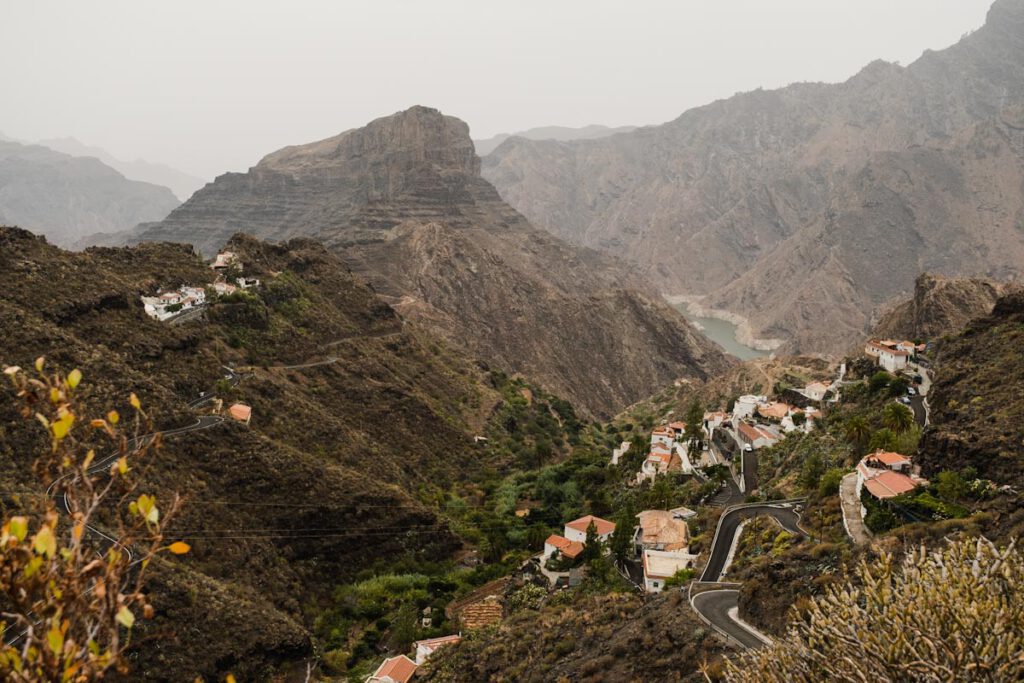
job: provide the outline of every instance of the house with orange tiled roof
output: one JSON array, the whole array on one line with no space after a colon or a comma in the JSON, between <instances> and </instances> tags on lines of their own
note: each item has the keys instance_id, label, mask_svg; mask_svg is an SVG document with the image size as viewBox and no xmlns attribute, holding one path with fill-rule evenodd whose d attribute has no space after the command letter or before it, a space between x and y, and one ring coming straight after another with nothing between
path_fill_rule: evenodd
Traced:
<instances>
[{"instance_id":1,"label":"house with orange tiled roof","mask_svg":"<svg viewBox=\"0 0 1024 683\"><path fill-rule=\"evenodd\" d=\"M916 347L910 342L870 339L865 344L865 355L875 360L878 365L890 372L895 372L906 367L910 357Z\"/></svg>"},{"instance_id":2,"label":"house with orange tiled roof","mask_svg":"<svg viewBox=\"0 0 1024 683\"><path fill-rule=\"evenodd\" d=\"M541 560L545 561L554 555L556 552L562 556L573 560L581 554L584 548L584 543L579 541L572 541L562 535L552 534L545 541Z\"/></svg>"},{"instance_id":3,"label":"house with orange tiled roof","mask_svg":"<svg viewBox=\"0 0 1024 683\"><path fill-rule=\"evenodd\" d=\"M681 471L683 467L682 460L677 451L667 451L660 448L653 448L642 464L640 470L635 477L638 484L648 480L652 480L659 475L672 471Z\"/></svg>"},{"instance_id":4,"label":"house with orange tiled roof","mask_svg":"<svg viewBox=\"0 0 1024 683\"><path fill-rule=\"evenodd\" d=\"M780 402L768 402L757 407L757 414L767 419L780 421L785 417L789 415L792 409L788 404Z\"/></svg>"},{"instance_id":5,"label":"house with orange tiled roof","mask_svg":"<svg viewBox=\"0 0 1024 683\"><path fill-rule=\"evenodd\" d=\"M657 445L663 446L665 449L670 450L673 448L676 438L675 431L667 426L663 426L654 429L651 434L651 447L653 448Z\"/></svg>"},{"instance_id":6,"label":"house with orange tiled roof","mask_svg":"<svg viewBox=\"0 0 1024 683\"><path fill-rule=\"evenodd\" d=\"M418 667L416 663L403 654L398 656L385 659L375 672L365 679L364 683L408 683L412 678Z\"/></svg>"},{"instance_id":7,"label":"house with orange tiled roof","mask_svg":"<svg viewBox=\"0 0 1024 683\"><path fill-rule=\"evenodd\" d=\"M911 473L911 458L898 453L879 450L863 457L857 466L857 485L856 492L859 497L864 489L872 496L881 500L892 498L914 490L918 486L927 484L927 481ZM862 514L867 511L862 509Z\"/></svg>"},{"instance_id":8,"label":"house with orange tiled roof","mask_svg":"<svg viewBox=\"0 0 1024 683\"><path fill-rule=\"evenodd\" d=\"M229 417L234 420L249 425L251 420L252 408L246 404L240 403L236 403L229 407L227 412Z\"/></svg>"},{"instance_id":9,"label":"house with orange tiled roof","mask_svg":"<svg viewBox=\"0 0 1024 683\"><path fill-rule=\"evenodd\" d=\"M764 425L758 425L745 422L738 422L736 428L740 441L744 446L745 450L755 450L772 445L781 439L782 435L776 432Z\"/></svg>"},{"instance_id":10,"label":"house with orange tiled roof","mask_svg":"<svg viewBox=\"0 0 1024 683\"><path fill-rule=\"evenodd\" d=\"M586 515L578 519L572 521L565 524L564 529L564 536L571 541L585 542L589 525L594 524L599 540L605 542L609 539L616 527L615 523L592 515Z\"/></svg>"}]
</instances>

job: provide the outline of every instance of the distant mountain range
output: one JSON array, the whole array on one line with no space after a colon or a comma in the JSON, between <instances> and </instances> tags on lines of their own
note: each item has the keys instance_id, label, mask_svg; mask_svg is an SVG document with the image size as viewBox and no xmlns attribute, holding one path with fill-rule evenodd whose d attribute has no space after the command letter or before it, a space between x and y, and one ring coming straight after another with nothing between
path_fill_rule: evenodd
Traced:
<instances>
[{"instance_id":1,"label":"distant mountain range","mask_svg":"<svg viewBox=\"0 0 1024 683\"><path fill-rule=\"evenodd\" d=\"M610 127L594 124L578 128L554 126L537 127L514 133L503 133L488 138L473 141L478 155L483 156L489 154L503 142L511 137L518 137L533 140L552 140L565 141L585 139L596 139L606 137L617 133L635 131L637 126Z\"/></svg>"},{"instance_id":2,"label":"distant mountain range","mask_svg":"<svg viewBox=\"0 0 1024 683\"><path fill-rule=\"evenodd\" d=\"M141 222L161 219L181 202L165 187L127 179L122 174L95 158L71 156L40 145L26 145L6 139L0 141L0 223L14 224L47 236L52 242L65 247L74 245L83 237L92 233L123 231Z\"/></svg>"},{"instance_id":3,"label":"distant mountain range","mask_svg":"<svg viewBox=\"0 0 1024 683\"><path fill-rule=\"evenodd\" d=\"M161 222L144 225L130 235L108 236L108 242L173 241L192 243L209 256L238 230L273 241L312 235L336 251L401 312L508 372L520 373L596 415L609 415L680 377L703 377L730 364L720 349L691 328L682 316L659 300L654 288L610 257L566 243L534 227L501 200L494 188L480 176L480 165L466 123L425 107L415 107L325 140L286 148L269 155L247 173L224 173Z\"/></svg>"},{"instance_id":4,"label":"distant mountain range","mask_svg":"<svg viewBox=\"0 0 1024 683\"><path fill-rule=\"evenodd\" d=\"M1024 0L998 0L991 8L984 26L943 51L927 51L908 67L877 61L840 84L802 83L771 91L755 90L688 111L672 122L608 137L567 142L512 137L484 158L482 173L508 202L534 223L571 242L607 251L638 266L667 294L694 295L704 309L728 311L748 320L751 337L783 340L782 352L839 352L870 327L873 318L895 297L910 292L918 272L1008 280L1024 276Z\"/></svg>"},{"instance_id":5,"label":"distant mountain range","mask_svg":"<svg viewBox=\"0 0 1024 683\"><path fill-rule=\"evenodd\" d=\"M127 178L162 186L169 188L181 201L187 200L195 191L205 185L207 181L164 164L149 162L145 160L125 161L115 157L102 148L87 145L72 137L41 140L37 143L49 148L72 156L85 157L94 157L118 171Z\"/></svg>"}]
</instances>

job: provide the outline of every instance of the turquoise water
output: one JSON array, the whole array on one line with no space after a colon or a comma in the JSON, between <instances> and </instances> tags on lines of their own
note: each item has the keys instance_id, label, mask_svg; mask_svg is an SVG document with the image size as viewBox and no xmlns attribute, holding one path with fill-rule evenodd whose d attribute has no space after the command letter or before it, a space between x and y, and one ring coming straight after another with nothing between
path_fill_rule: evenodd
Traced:
<instances>
[{"instance_id":1,"label":"turquoise water","mask_svg":"<svg viewBox=\"0 0 1024 683\"><path fill-rule=\"evenodd\" d=\"M699 317L689 313L685 304L679 304L674 306L678 310L690 321L699 324L703 334L721 346L729 353L743 360L766 356L770 352L755 349L738 342L735 335L737 326L723 319Z\"/></svg>"}]
</instances>

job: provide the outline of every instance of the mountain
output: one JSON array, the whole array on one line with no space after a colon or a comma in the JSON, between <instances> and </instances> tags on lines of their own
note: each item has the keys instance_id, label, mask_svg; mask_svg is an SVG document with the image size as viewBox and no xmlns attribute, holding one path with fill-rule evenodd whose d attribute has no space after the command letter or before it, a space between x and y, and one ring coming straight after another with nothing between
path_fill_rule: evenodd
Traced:
<instances>
[{"instance_id":1,"label":"mountain","mask_svg":"<svg viewBox=\"0 0 1024 683\"><path fill-rule=\"evenodd\" d=\"M611 127L595 124L578 128L554 126L537 127L514 133L502 133L488 138L473 141L477 154L482 157L490 153L506 140L512 137L518 137L533 140L554 140L565 141L585 139L597 139L623 132L628 132L636 130L636 126L627 126Z\"/></svg>"},{"instance_id":2,"label":"mountain","mask_svg":"<svg viewBox=\"0 0 1024 683\"><path fill-rule=\"evenodd\" d=\"M0 216L6 223L19 225L45 235L58 245L71 246L84 236L92 233L123 231L143 221L160 220L180 203L167 188L131 180L94 158L70 156L38 145L25 145L10 141L0 141Z\"/></svg>"},{"instance_id":3,"label":"mountain","mask_svg":"<svg viewBox=\"0 0 1024 683\"><path fill-rule=\"evenodd\" d=\"M206 184L205 180L164 164L149 162L145 160L125 161L115 157L102 148L87 145L72 137L39 140L38 144L68 155L80 157L94 157L116 170L129 179L167 187L182 201L186 200L198 189Z\"/></svg>"},{"instance_id":4,"label":"mountain","mask_svg":"<svg viewBox=\"0 0 1024 683\"><path fill-rule=\"evenodd\" d=\"M1024 0L998 0L991 8L984 26L943 51L927 51L908 67L875 61L845 83L799 83L777 90L745 93L691 110L671 122L605 138L567 142L509 139L484 159L482 171L506 200L535 224L577 244L602 249L637 265L667 293L701 297L701 307L724 310L748 319L756 338L785 340L779 352L837 352L866 330L877 309L896 296L909 293L919 271L1005 280L1021 276L1024 259Z\"/></svg>"},{"instance_id":5,"label":"mountain","mask_svg":"<svg viewBox=\"0 0 1024 683\"><path fill-rule=\"evenodd\" d=\"M213 274L186 246L167 244L66 253L26 231L0 227L0 365L32 366L35 356L46 355L48 367L83 370L81 394L92 416L116 408L126 413L129 393L135 391L160 430L194 423L196 413L185 402L215 387L228 402L240 401L254 407L251 425L224 423L210 429L164 438L160 452L138 465L143 488L164 500L176 490L188 499L169 533L189 540L194 550L185 557L157 561L148 590L158 614L137 637L141 647L132 658L133 680L221 680L228 671L242 680L267 680L285 664L313 659L312 616L336 587L369 568L400 560L416 563L444 561L462 546L433 508L420 501L470 479L488 465L484 452L471 440L499 400L476 365L442 348L442 343L403 321L333 254L309 239L273 246L242 237L230 243L248 273L264 281L254 295L234 296L210 306L205 320L176 326L149 319L138 296L185 283L208 284ZM50 445L43 432L19 415L8 383L0 387L0 478L4 507L11 514L46 489L31 471L32 454ZM218 387L225 363L249 370L237 387ZM322 365L293 369L277 368L321 359Z\"/></svg>"},{"instance_id":6,"label":"mountain","mask_svg":"<svg viewBox=\"0 0 1024 683\"><path fill-rule=\"evenodd\" d=\"M881 338L921 339L928 340L959 332L972 320L989 315L999 297L1014 289L1016 285L975 278L947 278L923 272L917 279L912 296L896 304L882 315L874 327L872 335Z\"/></svg>"},{"instance_id":7,"label":"mountain","mask_svg":"<svg viewBox=\"0 0 1024 683\"><path fill-rule=\"evenodd\" d=\"M480 164L464 122L429 108L415 107L329 139L275 151L246 173L229 173L218 177L160 223L140 225L130 240L188 242L210 255L238 230L271 241L311 235L336 252L404 315L467 347L471 354L512 373L521 373L594 415L608 415L682 376L701 377L730 365L721 349L693 330L680 314L661 302L654 289L613 258L563 242L534 227L501 200L494 188L480 176Z\"/></svg>"}]
</instances>

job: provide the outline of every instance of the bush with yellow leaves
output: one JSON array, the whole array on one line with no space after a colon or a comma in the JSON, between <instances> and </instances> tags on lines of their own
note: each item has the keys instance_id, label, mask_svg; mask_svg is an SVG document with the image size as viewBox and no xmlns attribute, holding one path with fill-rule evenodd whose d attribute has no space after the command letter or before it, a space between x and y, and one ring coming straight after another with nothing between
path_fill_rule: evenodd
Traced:
<instances>
[{"instance_id":1,"label":"bush with yellow leaves","mask_svg":"<svg viewBox=\"0 0 1024 683\"><path fill-rule=\"evenodd\" d=\"M166 544L162 531L178 506L178 496L162 511L154 497L136 492L133 477L137 461L158 446L159 437L144 435L149 422L138 399L131 394L132 419L122 421L116 410L96 419L85 419L77 396L82 374L76 369L66 375L46 371L42 357L35 362L35 373L11 366L2 370L14 388L22 417L38 422L50 442L35 462L34 471L48 492L22 514L5 519L0 532L0 601L3 643L0 647L0 677L7 681L85 681L99 679L109 670L127 671L124 655L137 616L150 617L154 611L143 591L147 565L158 552L187 553L190 547L182 542Z\"/></svg>"},{"instance_id":2,"label":"bush with yellow leaves","mask_svg":"<svg viewBox=\"0 0 1024 683\"><path fill-rule=\"evenodd\" d=\"M1007 681L1024 679L1024 558L1012 543L1001 549L982 537L954 540L938 550L921 549L908 553L900 567L890 555L883 555L875 565L861 564L858 581L830 587L825 595L812 601L803 616L794 620L787 636L772 646L744 654L728 664L727 680L740 682L897 681Z\"/></svg>"}]
</instances>

